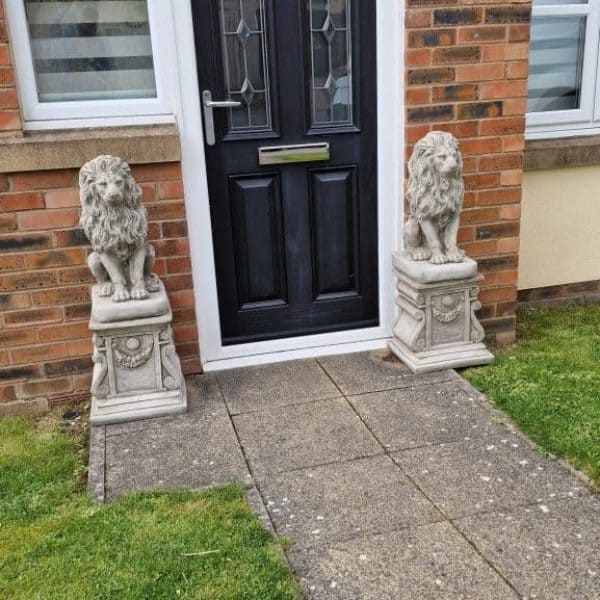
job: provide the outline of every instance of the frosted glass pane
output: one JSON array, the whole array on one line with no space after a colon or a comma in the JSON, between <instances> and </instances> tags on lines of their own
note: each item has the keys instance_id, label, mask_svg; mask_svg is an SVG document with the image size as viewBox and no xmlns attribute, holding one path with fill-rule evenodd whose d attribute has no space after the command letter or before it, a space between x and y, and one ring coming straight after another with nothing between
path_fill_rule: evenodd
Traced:
<instances>
[{"instance_id":1,"label":"frosted glass pane","mask_svg":"<svg viewBox=\"0 0 600 600\"><path fill-rule=\"evenodd\" d=\"M580 107L582 80L582 73L585 39L586 17L535 17L532 22L531 36L530 69L528 85L528 99L527 112L534 112L576 109Z\"/></svg>"},{"instance_id":2,"label":"frosted glass pane","mask_svg":"<svg viewBox=\"0 0 600 600\"><path fill-rule=\"evenodd\" d=\"M44 102L149 98L156 98L156 83L146 0L65 0L57 2L42 1L25 1L39 101Z\"/></svg>"},{"instance_id":3,"label":"frosted glass pane","mask_svg":"<svg viewBox=\"0 0 600 600\"><path fill-rule=\"evenodd\" d=\"M352 74L350 8L350 0L309 0L312 66L311 73L311 102L313 126L341 125L352 123L352 93L353 87Z\"/></svg>"}]
</instances>

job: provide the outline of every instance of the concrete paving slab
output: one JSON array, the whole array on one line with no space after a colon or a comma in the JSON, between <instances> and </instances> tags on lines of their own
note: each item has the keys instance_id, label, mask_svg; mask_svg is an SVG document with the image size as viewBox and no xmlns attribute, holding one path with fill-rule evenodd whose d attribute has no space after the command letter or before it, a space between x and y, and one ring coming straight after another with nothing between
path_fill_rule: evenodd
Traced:
<instances>
[{"instance_id":1,"label":"concrete paving slab","mask_svg":"<svg viewBox=\"0 0 600 600\"><path fill-rule=\"evenodd\" d=\"M217 376L231 414L239 414L279 406L312 401L340 396L339 391L315 360L300 360L218 372Z\"/></svg>"},{"instance_id":2,"label":"concrete paving slab","mask_svg":"<svg viewBox=\"0 0 600 600\"><path fill-rule=\"evenodd\" d=\"M161 428L160 432L137 430L127 435L112 436L106 440L106 497L110 500L132 490L202 488L211 485L222 485L235 482L252 483L229 417L216 417L211 420L200 421L192 424L187 421L172 421Z\"/></svg>"},{"instance_id":3,"label":"concrete paving slab","mask_svg":"<svg viewBox=\"0 0 600 600\"><path fill-rule=\"evenodd\" d=\"M473 399L466 394L453 381L449 381L415 387L352 396L348 399L378 440L387 450L394 451L428 445L461 440L468 437L478 437L488 435L491 430L499 430L490 422L488 413Z\"/></svg>"},{"instance_id":4,"label":"concrete paving slab","mask_svg":"<svg viewBox=\"0 0 600 600\"><path fill-rule=\"evenodd\" d=\"M323 547L293 547L288 556L307 592L308 599L317 600L517 600L518 596L448 522L422 526L371 537L363 537Z\"/></svg>"},{"instance_id":5,"label":"concrete paving slab","mask_svg":"<svg viewBox=\"0 0 600 600\"><path fill-rule=\"evenodd\" d=\"M275 473L333 462L346 461L353 459L382 453L383 450L344 398L326 400L305 404L298 404L235 416L233 420L240 440L253 472L258 474Z\"/></svg>"},{"instance_id":6,"label":"concrete paving slab","mask_svg":"<svg viewBox=\"0 0 600 600\"><path fill-rule=\"evenodd\" d=\"M452 443L404 451L392 455L394 459L436 505L451 518L498 510L504 507L542 502L555 498L569 497L588 493L584 486L579 482L564 468L540 456L518 437L508 433L504 436L491 435L485 438Z\"/></svg>"},{"instance_id":7,"label":"concrete paving slab","mask_svg":"<svg viewBox=\"0 0 600 600\"><path fill-rule=\"evenodd\" d=\"M188 405L188 412L180 415L120 423L106 426L106 437L117 435L129 435L135 432L157 433L167 427L177 427L177 424L187 424L193 428L198 421L207 420L219 417L227 416L227 409L216 378L213 374L203 374L186 377L186 382Z\"/></svg>"},{"instance_id":8,"label":"concrete paving slab","mask_svg":"<svg viewBox=\"0 0 600 600\"><path fill-rule=\"evenodd\" d=\"M377 456L344 463L340 463L289 472L272 477L259 478L257 483L266 503L266 507L279 534L303 545L328 543L343 540L360 535L381 533L416 524L430 523L442 519L442 515L434 507L402 473L397 465L387 456Z\"/></svg>"},{"instance_id":9,"label":"concrete paving slab","mask_svg":"<svg viewBox=\"0 0 600 600\"><path fill-rule=\"evenodd\" d=\"M350 395L408 387L447 380L451 377L447 371L442 371L418 375L413 374L407 367L388 351L378 351L334 356L319 358L318 361L345 395Z\"/></svg>"},{"instance_id":10,"label":"concrete paving slab","mask_svg":"<svg viewBox=\"0 0 600 600\"><path fill-rule=\"evenodd\" d=\"M514 508L509 511L476 516L460 520L454 523L476 547L513 585L524 598L542 600L597 600L600 596L600 499L595 496L563 500L535 506Z\"/></svg>"}]
</instances>

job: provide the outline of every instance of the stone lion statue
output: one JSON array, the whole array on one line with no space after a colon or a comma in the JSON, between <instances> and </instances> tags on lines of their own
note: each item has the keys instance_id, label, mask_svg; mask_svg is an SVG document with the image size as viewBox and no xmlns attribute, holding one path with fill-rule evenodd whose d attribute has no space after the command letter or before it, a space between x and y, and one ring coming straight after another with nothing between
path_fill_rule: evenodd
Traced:
<instances>
[{"instance_id":1,"label":"stone lion statue","mask_svg":"<svg viewBox=\"0 0 600 600\"><path fill-rule=\"evenodd\" d=\"M82 211L80 223L92 245L93 251L88 257L88 266L100 286L100 296L111 297L113 302L122 302L132 299L139 300L148 298L150 291L155 291L155 277L151 273L155 258L154 248L147 242L147 213L141 202L142 191L132 177L128 163L117 157L102 155L89 161L81 168L79 176L80 196Z\"/></svg>"},{"instance_id":2,"label":"stone lion statue","mask_svg":"<svg viewBox=\"0 0 600 600\"><path fill-rule=\"evenodd\" d=\"M410 213L404 228L404 245L412 259L418 261L428 260L434 264L442 264L448 262L462 262L465 254L457 247L457 235L464 194L464 185L462 179L462 159L456 138L448 132L432 131L418 141L414 148L409 164L408 200Z\"/></svg>"}]
</instances>

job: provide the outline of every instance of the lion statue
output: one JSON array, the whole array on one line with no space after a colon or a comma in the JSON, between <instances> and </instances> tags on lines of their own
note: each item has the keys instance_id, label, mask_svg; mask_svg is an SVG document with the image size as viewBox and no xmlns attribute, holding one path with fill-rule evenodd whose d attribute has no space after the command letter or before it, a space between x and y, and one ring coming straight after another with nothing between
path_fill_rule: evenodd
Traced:
<instances>
[{"instance_id":1,"label":"lion statue","mask_svg":"<svg viewBox=\"0 0 600 600\"><path fill-rule=\"evenodd\" d=\"M156 276L151 275L155 257L154 249L147 241L147 213L141 202L142 191L132 177L128 163L117 157L102 154L83 165L79 173L80 198L82 209L80 224L91 243L93 251L88 257L88 266L100 286L100 296L111 297L113 302L123 302L131 299L138 300L148 298L150 291L156 291Z\"/></svg>"},{"instance_id":2,"label":"lion statue","mask_svg":"<svg viewBox=\"0 0 600 600\"><path fill-rule=\"evenodd\" d=\"M464 194L464 185L462 179L462 159L456 138L448 132L432 131L416 143L408 166L409 172L409 179L407 196L410 214L404 228L404 245L412 260L419 261L429 260L432 264L441 264L449 262L462 262L465 254L457 247L457 235Z\"/></svg>"}]
</instances>

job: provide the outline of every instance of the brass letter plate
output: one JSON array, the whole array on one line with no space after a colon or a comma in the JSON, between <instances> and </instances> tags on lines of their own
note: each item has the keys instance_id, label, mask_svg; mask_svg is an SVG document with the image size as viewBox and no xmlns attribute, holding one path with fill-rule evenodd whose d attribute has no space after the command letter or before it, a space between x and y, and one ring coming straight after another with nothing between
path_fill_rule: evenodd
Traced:
<instances>
[{"instance_id":1,"label":"brass letter plate","mask_svg":"<svg viewBox=\"0 0 600 600\"><path fill-rule=\"evenodd\" d=\"M323 161L329 160L330 156L329 142L322 143L317 143L294 145L281 146L261 147L258 149L259 159L259 165L266 165L293 163Z\"/></svg>"}]
</instances>

